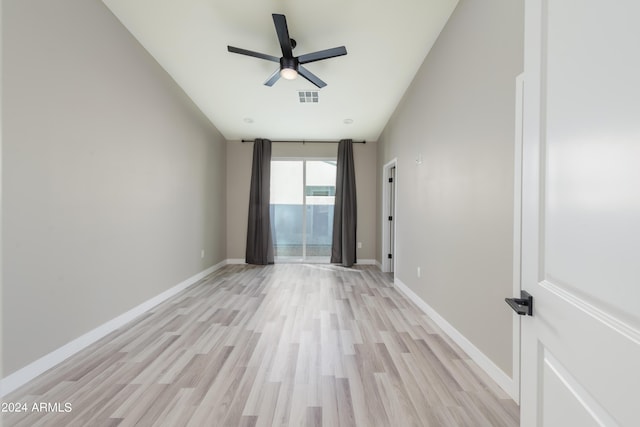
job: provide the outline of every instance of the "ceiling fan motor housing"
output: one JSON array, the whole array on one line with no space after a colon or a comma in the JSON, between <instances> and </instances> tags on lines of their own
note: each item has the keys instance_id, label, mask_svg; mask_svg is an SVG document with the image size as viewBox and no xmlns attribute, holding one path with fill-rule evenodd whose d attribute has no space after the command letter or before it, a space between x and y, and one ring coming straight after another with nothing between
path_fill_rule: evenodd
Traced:
<instances>
[{"instance_id":1,"label":"ceiling fan motor housing","mask_svg":"<svg viewBox=\"0 0 640 427\"><path fill-rule=\"evenodd\" d=\"M292 69L298 72L299 62L297 57L290 58L282 57L281 57L280 60L280 68L283 69L287 69L285 68Z\"/></svg>"}]
</instances>

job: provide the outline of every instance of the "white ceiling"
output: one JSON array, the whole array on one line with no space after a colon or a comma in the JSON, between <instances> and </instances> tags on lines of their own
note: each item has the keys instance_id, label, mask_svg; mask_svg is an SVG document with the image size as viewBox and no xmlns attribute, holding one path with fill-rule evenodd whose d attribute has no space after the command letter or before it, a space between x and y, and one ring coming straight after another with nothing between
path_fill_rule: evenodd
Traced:
<instances>
[{"instance_id":1,"label":"white ceiling","mask_svg":"<svg viewBox=\"0 0 640 427\"><path fill-rule=\"evenodd\" d=\"M261 137L273 139L332 140L346 138L357 140L376 140L459 0L172 0L102 0L117 17L184 90L227 140ZM317 88L301 77L292 81L281 79L272 87L263 86L264 81L279 67L277 63L227 52L228 45L282 57L271 13L280 13L286 15L290 36L297 41L294 56L344 45L348 55L307 64L307 68L329 85L320 90L318 104L300 104L297 90L312 90ZM353 123L345 125L345 119L351 119Z\"/></svg>"}]
</instances>

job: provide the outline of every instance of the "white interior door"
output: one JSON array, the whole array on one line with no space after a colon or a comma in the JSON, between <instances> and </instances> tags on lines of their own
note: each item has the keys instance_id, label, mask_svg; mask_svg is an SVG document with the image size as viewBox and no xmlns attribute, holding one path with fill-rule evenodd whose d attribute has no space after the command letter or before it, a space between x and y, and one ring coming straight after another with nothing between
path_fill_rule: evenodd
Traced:
<instances>
[{"instance_id":1,"label":"white interior door","mask_svg":"<svg viewBox=\"0 0 640 427\"><path fill-rule=\"evenodd\" d=\"M525 82L524 105L522 277L523 288L534 296L533 317L522 316L521 422L523 426L639 426L640 396L640 25L640 3L636 0L526 0L525 23Z\"/></svg>"},{"instance_id":2,"label":"white interior door","mask_svg":"<svg viewBox=\"0 0 640 427\"><path fill-rule=\"evenodd\" d=\"M389 237L388 254L389 262L389 272L395 272L395 241L396 219L395 211L396 191L396 166L392 166L389 170L390 177L388 181L389 191L389 207L388 205Z\"/></svg>"},{"instance_id":3,"label":"white interior door","mask_svg":"<svg viewBox=\"0 0 640 427\"><path fill-rule=\"evenodd\" d=\"M382 235L382 243L381 247L382 251L382 272L391 273L395 272L396 258L396 222L397 166L397 159L394 159L383 166L383 202Z\"/></svg>"}]
</instances>

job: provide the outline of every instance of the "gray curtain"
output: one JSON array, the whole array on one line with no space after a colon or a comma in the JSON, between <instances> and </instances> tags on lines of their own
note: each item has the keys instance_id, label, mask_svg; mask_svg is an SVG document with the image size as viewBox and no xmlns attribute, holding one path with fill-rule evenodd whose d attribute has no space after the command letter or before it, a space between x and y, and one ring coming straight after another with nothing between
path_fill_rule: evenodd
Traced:
<instances>
[{"instance_id":1,"label":"gray curtain","mask_svg":"<svg viewBox=\"0 0 640 427\"><path fill-rule=\"evenodd\" d=\"M336 179L333 232L331 258L331 263L340 263L344 266L349 267L356 263L356 240L357 218L356 188L354 162L353 155L353 142L349 139L340 141L338 148Z\"/></svg>"},{"instance_id":2,"label":"gray curtain","mask_svg":"<svg viewBox=\"0 0 640 427\"><path fill-rule=\"evenodd\" d=\"M246 250L246 263L259 265L274 264L274 254L271 231L270 218L270 177L271 155L271 141L266 139L256 139L254 142L248 220Z\"/></svg>"}]
</instances>

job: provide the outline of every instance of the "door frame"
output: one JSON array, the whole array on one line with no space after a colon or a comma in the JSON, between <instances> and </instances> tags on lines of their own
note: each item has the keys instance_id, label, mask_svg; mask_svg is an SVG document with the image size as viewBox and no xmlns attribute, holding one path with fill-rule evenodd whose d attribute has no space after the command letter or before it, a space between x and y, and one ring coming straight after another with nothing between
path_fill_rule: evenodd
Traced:
<instances>
[{"instance_id":1,"label":"door frame","mask_svg":"<svg viewBox=\"0 0 640 427\"><path fill-rule=\"evenodd\" d=\"M313 264L324 264L328 263L330 259L330 255L325 257L324 256L312 257L307 256L306 250L307 244L307 237L306 230L307 226L306 199L307 197L305 193L307 178L307 161L338 161L335 157L322 156L318 157L308 156L297 156L291 157L281 156L271 157L271 161L295 161L302 162L302 191L303 195L302 226L302 241L303 251L301 257L281 258L274 257L274 262L278 264L294 264L298 263Z\"/></svg>"},{"instance_id":2,"label":"door frame","mask_svg":"<svg viewBox=\"0 0 640 427\"><path fill-rule=\"evenodd\" d=\"M515 122L514 145L514 177L513 240L513 296L519 297L522 287L521 281L522 223L522 191L523 133L524 72L515 78ZM521 348L521 319L520 315L514 315L512 323L512 380L513 388L510 396L519 404L521 392L520 382Z\"/></svg>"},{"instance_id":3,"label":"door frame","mask_svg":"<svg viewBox=\"0 0 640 427\"><path fill-rule=\"evenodd\" d=\"M397 221L398 209L397 196L398 192L397 185L398 170L396 157L383 166L382 181L382 196L383 194L381 223L382 229L381 256L381 268L382 272L396 272L397 244ZM388 251L387 249L390 245L389 239L390 229L388 218L390 213L389 206L391 200L390 188L387 184L390 177L391 177L391 168L395 168L395 190L393 196L394 213L393 228L394 241L392 251L392 259L388 258Z\"/></svg>"}]
</instances>

